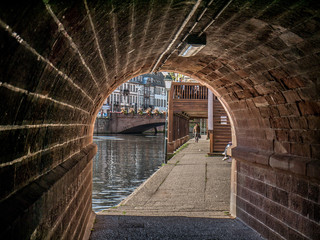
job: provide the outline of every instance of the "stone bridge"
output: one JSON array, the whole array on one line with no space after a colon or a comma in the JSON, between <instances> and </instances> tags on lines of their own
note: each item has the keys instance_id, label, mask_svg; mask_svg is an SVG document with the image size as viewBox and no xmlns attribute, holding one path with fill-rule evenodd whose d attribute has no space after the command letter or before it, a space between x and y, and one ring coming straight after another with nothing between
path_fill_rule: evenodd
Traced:
<instances>
[{"instance_id":1,"label":"stone bridge","mask_svg":"<svg viewBox=\"0 0 320 240\"><path fill-rule=\"evenodd\" d=\"M221 101L230 118L232 130L232 141L231 198L230 213L269 239L320 239L320 117L320 33L319 0L265 0L261 1L243 0L167 0L87 1L44 0L14 1L3 0L0 4L0 145L0 239L80 239L87 236L94 218L91 207L92 191L92 160L96 152L96 147L93 143L93 130L96 116L105 99L119 86L133 77L146 73L160 71L174 71L193 77L209 88ZM190 49L188 36L206 36L206 46L194 56L183 57L182 49Z\"/></svg>"},{"instance_id":2,"label":"stone bridge","mask_svg":"<svg viewBox=\"0 0 320 240\"><path fill-rule=\"evenodd\" d=\"M165 115L140 115L134 114L136 115L128 114L112 113L109 118L97 118L95 122L94 129L94 134L122 133L141 133L150 129L160 126L164 126L166 117Z\"/></svg>"}]
</instances>

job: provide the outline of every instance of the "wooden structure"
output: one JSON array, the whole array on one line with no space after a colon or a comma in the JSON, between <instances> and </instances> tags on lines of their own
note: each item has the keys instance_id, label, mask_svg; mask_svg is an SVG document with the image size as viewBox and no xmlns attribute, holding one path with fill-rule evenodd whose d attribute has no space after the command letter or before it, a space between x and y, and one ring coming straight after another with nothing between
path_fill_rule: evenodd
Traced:
<instances>
[{"instance_id":1,"label":"wooden structure","mask_svg":"<svg viewBox=\"0 0 320 240\"><path fill-rule=\"evenodd\" d=\"M173 82L169 94L168 123L168 135L167 152L171 153L187 141L189 140L189 120L196 118L201 118L208 119L208 88L198 83L185 83ZM230 123L226 113L223 108L218 99L214 96L213 104L209 104L214 108L210 111L212 114L209 121L213 121L213 130L209 132L210 134L210 153L219 152L223 151L228 142L231 140L231 136Z\"/></svg>"},{"instance_id":2,"label":"wooden structure","mask_svg":"<svg viewBox=\"0 0 320 240\"><path fill-rule=\"evenodd\" d=\"M212 105L208 103L209 107L213 106L211 107L213 108L212 115L213 126L213 130L209 131L210 141L210 153L208 154L213 154L219 152L223 152L225 148L229 141L231 141L231 128L230 121L223 107L215 95L213 98Z\"/></svg>"}]
</instances>

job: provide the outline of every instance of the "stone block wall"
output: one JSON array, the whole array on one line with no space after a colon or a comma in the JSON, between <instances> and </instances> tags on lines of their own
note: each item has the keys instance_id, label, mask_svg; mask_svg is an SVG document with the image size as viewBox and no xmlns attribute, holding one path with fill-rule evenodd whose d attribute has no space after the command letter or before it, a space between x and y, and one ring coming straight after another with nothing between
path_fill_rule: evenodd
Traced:
<instances>
[{"instance_id":1,"label":"stone block wall","mask_svg":"<svg viewBox=\"0 0 320 240\"><path fill-rule=\"evenodd\" d=\"M320 192L319 175L315 177L310 177L297 174L292 171L285 171L275 167L241 160L242 159L238 157L236 173L237 174L236 193L236 216L256 230L264 237L268 239L318 239L320 235Z\"/></svg>"},{"instance_id":2,"label":"stone block wall","mask_svg":"<svg viewBox=\"0 0 320 240\"><path fill-rule=\"evenodd\" d=\"M135 76L156 70L180 72L199 80L219 98L228 112L233 125L233 142L236 147L232 153L238 164L236 180L238 194L236 206L238 217L266 236L272 238L294 238L317 239L319 226L319 198L315 197L319 191L320 153L320 112L319 89L320 37L319 0L239 1L202 1L198 0L156 1L95 1L31 0L27 1L1 1L0 6L0 169L0 207L1 213L0 236L10 236L24 239L37 238L47 235L52 238L80 238L90 213L90 163L95 151L92 145L93 124L98 110L108 95L118 86ZM205 29L207 44L197 55L188 58L178 57L180 42L189 32L198 33Z\"/></svg>"},{"instance_id":3,"label":"stone block wall","mask_svg":"<svg viewBox=\"0 0 320 240\"><path fill-rule=\"evenodd\" d=\"M0 203L1 215L1 219L0 236L4 239L82 239L87 228L92 211L91 207L92 197L92 159L96 152L96 145L90 145L66 161L39 178L31 184L16 192L12 197L8 198Z\"/></svg>"},{"instance_id":4,"label":"stone block wall","mask_svg":"<svg viewBox=\"0 0 320 240\"><path fill-rule=\"evenodd\" d=\"M93 124L98 110L108 95L119 85L137 75L149 72L155 55L164 49L168 38L173 36L179 25L164 25L161 32L156 24L150 24L150 28L145 24L152 21L162 19L166 16L181 22L192 6L183 4L174 9L166 8L171 4L165 3L160 5L139 1L130 6L121 1L115 2L68 1L54 0L50 1L33 0L29 1L1 1L0 6L0 144L1 151L0 160L0 239L61 239L82 239L91 212L92 160L96 150L92 144ZM168 10L167 15L158 10L164 8ZM150 21L145 19L149 11L154 14L149 15ZM153 34L159 34L155 41ZM129 35L127 26L131 26Z\"/></svg>"}]
</instances>

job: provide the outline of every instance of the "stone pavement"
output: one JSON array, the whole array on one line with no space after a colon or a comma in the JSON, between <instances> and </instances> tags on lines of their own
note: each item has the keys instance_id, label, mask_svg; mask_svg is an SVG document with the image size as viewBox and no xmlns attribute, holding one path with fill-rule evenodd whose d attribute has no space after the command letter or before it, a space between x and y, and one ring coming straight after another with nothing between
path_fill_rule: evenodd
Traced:
<instances>
[{"instance_id":1,"label":"stone pavement","mask_svg":"<svg viewBox=\"0 0 320 240\"><path fill-rule=\"evenodd\" d=\"M116 207L97 213L96 221L90 239L205 239L262 239L257 233L238 220L232 218L228 215L230 194L230 170L232 164L222 161L222 156L208 157L209 144L204 135L197 144L193 138L188 142L188 146L177 153L166 165L162 167L128 197Z\"/></svg>"}]
</instances>

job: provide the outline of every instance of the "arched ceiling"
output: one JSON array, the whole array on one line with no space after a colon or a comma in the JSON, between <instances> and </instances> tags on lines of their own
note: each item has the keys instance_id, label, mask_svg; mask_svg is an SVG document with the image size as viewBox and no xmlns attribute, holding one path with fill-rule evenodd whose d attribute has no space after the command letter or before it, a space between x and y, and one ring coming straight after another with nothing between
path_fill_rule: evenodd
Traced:
<instances>
[{"instance_id":1,"label":"arched ceiling","mask_svg":"<svg viewBox=\"0 0 320 240\"><path fill-rule=\"evenodd\" d=\"M198 79L212 89L225 105L233 119L239 147L270 153L287 154L312 158L319 158L319 67L320 63L319 48L320 44L319 1L240 1L162 0L146 1L142 0L122 1L38 1L34 1L0 3L0 62L1 66L0 89L1 103L5 103L1 110L1 132L25 137L20 146L8 143L8 147L17 153L6 156L4 161L10 162L29 153L37 153L82 135L82 139L75 151L91 142L92 125L97 110L104 100L117 86L135 76L155 70L180 72ZM196 56L185 58L178 56L180 42L188 32L198 33L206 28L207 44ZM15 130L39 128L40 132L24 134ZM49 138L51 131L56 138ZM62 127L57 134L57 126ZM45 133L41 132L45 126Z\"/></svg>"}]
</instances>

